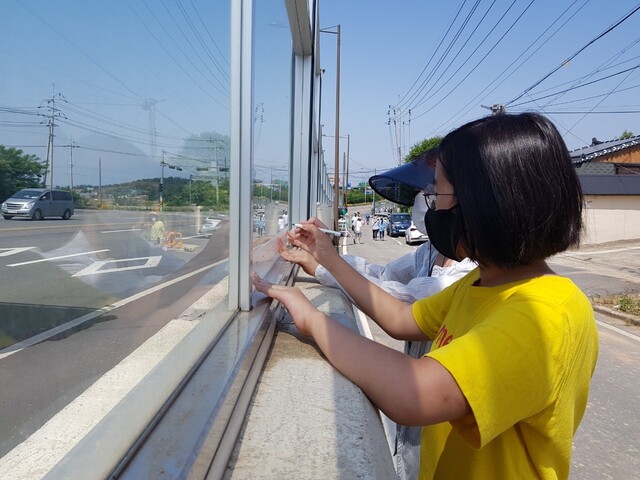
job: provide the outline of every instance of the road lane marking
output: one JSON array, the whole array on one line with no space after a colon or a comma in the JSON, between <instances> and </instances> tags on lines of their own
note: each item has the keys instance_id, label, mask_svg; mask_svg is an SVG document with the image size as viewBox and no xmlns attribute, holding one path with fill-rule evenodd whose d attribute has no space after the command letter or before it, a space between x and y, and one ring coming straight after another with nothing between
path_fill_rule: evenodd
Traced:
<instances>
[{"instance_id":1,"label":"road lane marking","mask_svg":"<svg viewBox=\"0 0 640 480\"><path fill-rule=\"evenodd\" d=\"M101 249L103 250L98 250L65 255L56 257L44 258L36 260L30 261L11 264L6 265L9 267L13 267L31 264L43 262L48 261L54 261L60 259L79 256L92 254L95 253L107 252L110 249Z\"/></svg>"},{"instance_id":2,"label":"road lane marking","mask_svg":"<svg viewBox=\"0 0 640 480\"><path fill-rule=\"evenodd\" d=\"M94 227L117 226L122 225L127 223L123 221L111 223L93 223L89 224L73 223L66 222L64 225L60 224L54 224L42 226L35 226L13 227L5 228L1 229L2 232L7 231L18 231L39 230L62 229L78 229L82 230L86 227Z\"/></svg>"},{"instance_id":3,"label":"road lane marking","mask_svg":"<svg viewBox=\"0 0 640 480\"><path fill-rule=\"evenodd\" d=\"M560 254L560 256L568 256L568 257L576 255L585 255L604 254L611 253L624 252L629 250L633 250L640 249L640 246L634 246L632 247L620 248L616 249L600 250L589 251L567 252Z\"/></svg>"},{"instance_id":4,"label":"road lane marking","mask_svg":"<svg viewBox=\"0 0 640 480\"><path fill-rule=\"evenodd\" d=\"M638 342L640 342L640 337L619 328L612 325L607 324L607 323L596 320L596 323L601 326L605 328L609 329L634 340Z\"/></svg>"},{"instance_id":5,"label":"road lane marking","mask_svg":"<svg viewBox=\"0 0 640 480\"><path fill-rule=\"evenodd\" d=\"M37 248L35 247L16 247L14 248L0 248L0 252L4 250L4 252L0 253L0 257L8 256L24 252L25 251L31 250Z\"/></svg>"},{"instance_id":6,"label":"road lane marking","mask_svg":"<svg viewBox=\"0 0 640 480\"><path fill-rule=\"evenodd\" d=\"M148 257L141 257L121 259L107 260L95 262L91 265L79 271L71 276L75 277L124 271L140 269L153 268L159 265L159 264L163 256L150 256ZM142 261L145 260L142 264L130 266L103 269L101 268L110 263L120 263L138 261Z\"/></svg>"},{"instance_id":7,"label":"road lane marking","mask_svg":"<svg viewBox=\"0 0 640 480\"><path fill-rule=\"evenodd\" d=\"M126 232L139 231L143 229L137 228L138 229L132 228L128 229L117 230L103 231L99 232L102 234L117 233Z\"/></svg>"},{"instance_id":8,"label":"road lane marking","mask_svg":"<svg viewBox=\"0 0 640 480\"><path fill-rule=\"evenodd\" d=\"M107 313L115 309L126 305L141 298L182 281L207 270L215 267L227 261L227 259L223 259L210 265L203 267L164 283L155 286L92 312L77 318L30 338L0 350L0 360L18 352L26 348L46 340L65 331L76 327L84 323Z\"/></svg>"}]
</instances>

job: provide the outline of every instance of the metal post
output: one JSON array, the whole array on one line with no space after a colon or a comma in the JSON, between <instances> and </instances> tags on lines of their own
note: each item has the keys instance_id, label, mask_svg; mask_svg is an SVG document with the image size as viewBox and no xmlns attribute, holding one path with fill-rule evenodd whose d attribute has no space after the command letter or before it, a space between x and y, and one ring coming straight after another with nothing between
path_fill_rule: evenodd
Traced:
<instances>
[{"instance_id":1,"label":"metal post","mask_svg":"<svg viewBox=\"0 0 640 480\"><path fill-rule=\"evenodd\" d=\"M102 189L101 170L101 157L99 157L99 207L102 207Z\"/></svg>"},{"instance_id":2,"label":"metal post","mask_svg":"<svg viewBox=\"0 0 640 480\"><path fill-rule=\"evenodd\" d=\"M166 151L162 150L161 171L161 176L159 190L159 197L160 205L159 209L162 213L163 209L163 191L164 169L165 164L164 160L165 156L165 152Z\"/></svg>"},{"instance_id":3,"label":"metal post","mask_svg":"<svg viewBox=\"0 0 640 480\"><path fill-rule=\"evenodd\" d=\"M375 215L376 213L376 201L375 203L376 195L375 190L372 189L372 198L373 196L372 204L372 208L373 210L372 215ZM375 167L374 169L374 177L377 173ZM365 185L365 191L366 189L366 183Z\"/></svg>"},{"instance_id":4,"label":"metal post","mask_svg":"<svg viewBox=\"0 0 640 480\"><path fill-rule=\"evenodd\" d=\"M338 23L337 28L336 78L336 105L335 136L335 159L334 200L334 229L338 231L338 221L339 217L338 213L339 193L339 156L340 134L339 124L340 116L340 53L341 31L341 25Z\"/></svg>"},{"instance_id":5,"label":"metal post","mask_svg":"<svg viewBox=\"0 0 640 480\"><path fill-rule=\"evenodd\" d=\"M72 152L74 147L71 135L69 138L70 144L69 142L70 154L70 190L73 191L73 169Z\"/></svg>"}]
</instances>

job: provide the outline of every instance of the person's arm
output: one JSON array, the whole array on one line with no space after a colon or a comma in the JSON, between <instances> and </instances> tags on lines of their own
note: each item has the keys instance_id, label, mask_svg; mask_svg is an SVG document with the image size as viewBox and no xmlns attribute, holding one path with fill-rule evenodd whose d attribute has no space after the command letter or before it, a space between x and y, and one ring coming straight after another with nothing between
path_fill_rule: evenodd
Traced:
<instances>
[{"instance_id":1,"label":"person's arm","mask_svg":"<svg viewBox=\"0 0 640 480\"><path fill-rule=\"evenodd\" d=\"M289 233L289 241L312 255L315 260L329 271L340 285L346 286L349 294L362 311L370 317L387 333L394 338L406 340L426 340L425 335L418 327L414 320L411 305L397 299L361 275L338 255L328 236L319 231L320 222L313 218L308 221L302 223L302 227L296 229L294 233Z\"/></svg>"},{"instance_id":2,"label":"person's arm","mask_svg":"<svg viewBox=\"0 0 640 480\"><path fill-rule=\"evenodd\" d=\"M302 334L312 337L328 360L343 374L361 388L376 406L395 422L405 425L427 425L460 418L472 412L455 380L447 370L435 360L428 358L415 359L383 345L370 340L350 330L316 309L297 288L271 284L254 275L253 282L257 289L284 304Z\"/></svg>"}]
</instances>

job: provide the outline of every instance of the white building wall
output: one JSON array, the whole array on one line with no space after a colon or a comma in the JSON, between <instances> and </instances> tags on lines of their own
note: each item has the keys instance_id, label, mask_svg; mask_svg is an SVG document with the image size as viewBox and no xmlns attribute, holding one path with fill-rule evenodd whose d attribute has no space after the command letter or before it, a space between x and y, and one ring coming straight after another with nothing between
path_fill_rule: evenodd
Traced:
<instances>
[{"instance_id":1,"label":"white building wall","mask_svg":"<svg viewBox=\"0 0 640 480\"><path fill-rule=\"evenodd\" d=\"M582 244L596 244L615 241L636 239L640 238L640 197L636 195L585 195L586 207L583 212L585 230L582 240Z\"/></svg>"}]
</instances>

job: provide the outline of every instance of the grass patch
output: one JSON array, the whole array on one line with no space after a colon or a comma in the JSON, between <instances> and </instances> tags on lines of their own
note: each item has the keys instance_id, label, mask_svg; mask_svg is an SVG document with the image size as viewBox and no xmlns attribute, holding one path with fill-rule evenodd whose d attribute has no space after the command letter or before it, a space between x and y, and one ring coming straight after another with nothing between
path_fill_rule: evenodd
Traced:
<instances>
[{"instance_id":1,"label":"grass patch","mask_svg":"<svg viewBox=\"0 0 640 480\"><path fill-rule=\"evenodd\" d=\"M592 298L593 303L605 306L627 314L640 316L640 293L623 293L623 294L604 296L600 296Z\"/></svg>"}]
</instances>

